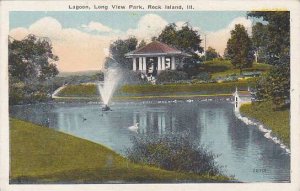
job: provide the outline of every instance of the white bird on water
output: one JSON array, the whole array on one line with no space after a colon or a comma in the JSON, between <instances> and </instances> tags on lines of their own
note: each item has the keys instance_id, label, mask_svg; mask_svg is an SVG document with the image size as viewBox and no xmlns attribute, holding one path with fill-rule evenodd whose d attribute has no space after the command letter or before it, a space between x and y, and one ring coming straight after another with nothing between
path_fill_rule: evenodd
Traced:
<instances>
[{"instance_id":1,"label":"white bird on water","mask_svg":"<svg viewBox=\"0 0 300 191\"><path fill-rule=\"evenodd\" d=\"M138 133L138 130L139 126L138 128L139 123L137 123L134 125L127 128L131 131L135 131L134 132Z\"/></svg>"}]
</instances>

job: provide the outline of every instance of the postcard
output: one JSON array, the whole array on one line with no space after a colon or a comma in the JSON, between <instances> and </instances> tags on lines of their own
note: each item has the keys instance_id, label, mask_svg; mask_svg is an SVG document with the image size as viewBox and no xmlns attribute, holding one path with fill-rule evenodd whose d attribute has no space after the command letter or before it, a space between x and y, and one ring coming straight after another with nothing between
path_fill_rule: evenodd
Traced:
<instances>
[{"instance_id":1,"label":"postcard","mask_svg":"<svg viewBox=\"0 0 300 191\"><path fill-rule=\"evenodd\" d=\"M193 1L112 1L1 1L1 85L1 131L1 163L0 190L179 190L300 190L299 136L300 88L299 65L300 4L296 1Z\"/></svg>"}]
</instances>

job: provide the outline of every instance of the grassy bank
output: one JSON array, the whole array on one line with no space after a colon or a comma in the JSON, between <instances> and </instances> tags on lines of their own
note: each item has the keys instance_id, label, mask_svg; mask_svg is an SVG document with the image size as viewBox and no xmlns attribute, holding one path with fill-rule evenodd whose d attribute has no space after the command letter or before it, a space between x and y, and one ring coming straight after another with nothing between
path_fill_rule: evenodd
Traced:
<instances>
[{"instance_id":1,"label":"grassy bank","mask_svg":"<svg viewBox=\"0 0 300 191\"><path fill-rule=\"evenodd\" d=\"M121 88L121 92L125 93L138 94L150 94L148 93L155 94L168 93L173 94L171 93L188 92L197 92L205 94L227 93L233 93L236 87L241 88L247 88L247 87L252 85L254 83L250 81L240 81L238 82L217 83L197 84L176 84L154 85L148 85L150 84L142 85L126 85Z\"/></svg>"},{"instance_id":2,"label":"grassy bank","mask_svg":"<svg viewBox=\"0 0 300 191\"><path fill-rule=\"evenodd\" d=\"M119 90L117 90L113 98L117 100L132 99L146 99L183 98L205 97L224 96L230 96L234 92L236 87L245 89L249 86L251 86L255 83L252 81L239 81L237 82L216 83L198 84L176 84L154 85L149 84L137 85L126 85L122 86ZM68 99L77 98L75 99L88 98L98 98L98 93L96 85L92 84L82 84L78 85L72 85L68 86L59 92L58 96L64 97Z\"/></svg>"},{"instance_id":3,"label":"grassy bank","mask_svg":"<svg viewBox=\"0 0 300 191\"><path fill-rule=\"evenodd\" d=\"M189 182L193 181L198 182L208 182L215 181L219 182L228 181L228 177L218 176L210 176L204 175L202 176L189 173L182 173L164 170L144 165L135 164L130 162L125 158L119 155L106 147L78 138L27 122L15 119L10 119L10 130L11 166L10 179L12 183L64 183L92 183L115 182Z\"/></svg>"},{"instance_id":4,"label":"grassy bank","mask_svg":"<svg viewBox=\"0 0 300 191\"><path fill-rule=\"evenodd\" d=\"M273 133L279 138L288 146L290 146L290 113L289 109L284 110L280 111L276 111L272 110L272 104L269 102L262 102L260 103L249 104L243 105L241 106L240 110L242 114L258 120L272 130L272 134Z\"/></svg>"}]
</instances>

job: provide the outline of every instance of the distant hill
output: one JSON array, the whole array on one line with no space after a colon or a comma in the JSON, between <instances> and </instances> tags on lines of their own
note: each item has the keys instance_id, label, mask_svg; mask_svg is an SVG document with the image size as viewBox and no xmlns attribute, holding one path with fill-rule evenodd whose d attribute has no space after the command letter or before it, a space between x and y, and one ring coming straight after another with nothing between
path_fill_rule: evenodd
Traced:
<instances>
[{"instance_id":1,"label":"distant hill","mask_svg":"<svg viewBox=\"0 0 300 191\"><path fill-rule=\"evenodd\" d=\"M76 76L83 76L83 75L87 76L91 76L95 74L100 72L100 70L89 70L87 71L70 72L61 72L57 75L60 77Z\"/></svg>"}]
</instances>

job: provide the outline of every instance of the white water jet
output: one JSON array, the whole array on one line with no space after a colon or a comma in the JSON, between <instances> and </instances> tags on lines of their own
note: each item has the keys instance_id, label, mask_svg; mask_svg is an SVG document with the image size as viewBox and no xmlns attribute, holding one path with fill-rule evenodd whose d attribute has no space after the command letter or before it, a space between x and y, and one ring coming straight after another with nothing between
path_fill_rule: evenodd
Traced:
<instances>
[{"instance_id":1,"label":"white water jet","mask_svg":"<svg viewBox=\"0 0 300 191\"><path fill-rule=\"evenodd\" d=\"M120 69L116 68L109 68L104 71L104 79L103 83L98 83L98 89L102 99L103 103L107 106L111 99L117 87L122 76Z\"/></svg>"}]
</instances>

